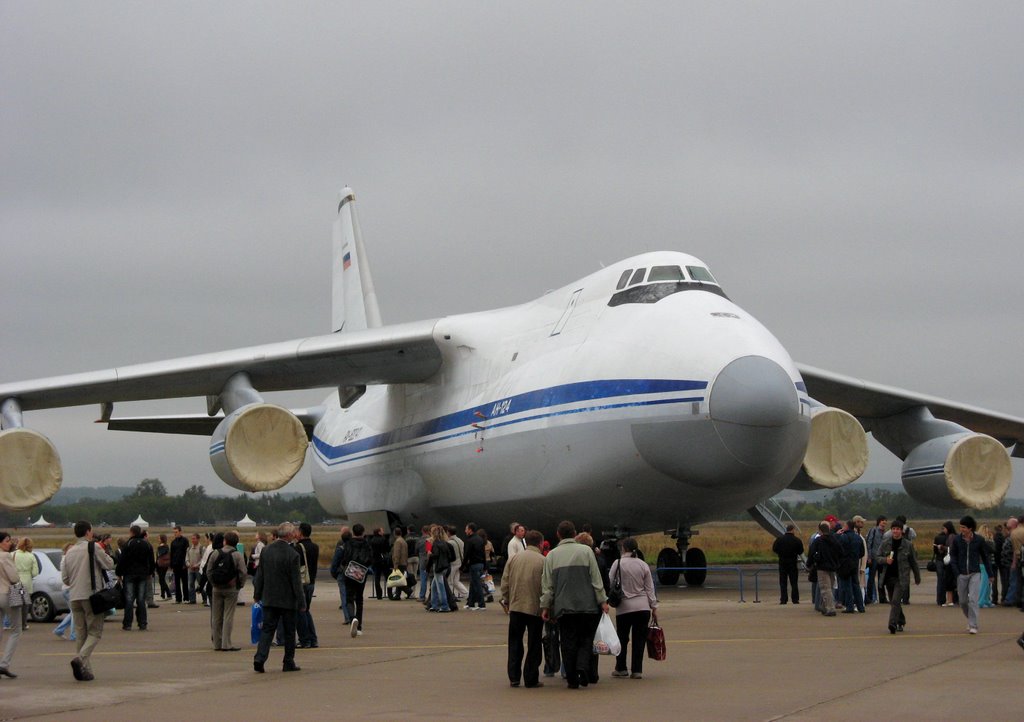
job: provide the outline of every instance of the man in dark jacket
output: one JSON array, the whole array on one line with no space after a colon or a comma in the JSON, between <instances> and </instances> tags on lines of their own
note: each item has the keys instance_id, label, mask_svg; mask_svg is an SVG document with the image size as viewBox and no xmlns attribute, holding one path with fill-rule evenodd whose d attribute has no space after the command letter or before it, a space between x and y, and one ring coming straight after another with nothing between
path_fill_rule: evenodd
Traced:
<instances>
[{"instance_id":1,"label":"man in dark jacket","mask_svg":"<svg viewBox=\"0 0 1024 722\"><path fill-rule=\"evenodd\" d=\"M368 540L372 555L372 566L374 586L374 598L379 600L383 598L382 578L385 583L390 569L390 545L389 540L382 527L377 527Z\"/></svg>"},{"instance_id":2,"label":"man in dark jacket","mask_svg":"<svg viewBox=\"0 0 1024 722\"><path fill-rule=\"evenodd\" d=\"M858 534L855 521L851 520L846 523L846 530L838 537L843 553L837 573L845 607L844 613L865 612L862 590L860 586L859 574L860 560L865 556L865 544L863 538Z\"/></svg>"},{"instance_id":3,"label":"man in dark jacket","mask_svg":"<svg viewBox=\"0 0 1024 722\"><path fill-rule=\"evenodd\" d=\"M370 570L372 562L372 552L368 542L364 535L365 528L361 523L357 523L352 526L352 538L346 542L339 561L340 575L344 576L344 581L348 605L353 616L350 625L350 633L351 637L361 636L363 631L364 611L364 591L366 575ZM354 562L357 566L352 569L358 572L358 566L363 568L362 577L358 579L358 574L350 572L349 565Z\"/></svg>"},{"instance_id":4,"label":"man in dark jacket","mask_svg":"<svg viewBox=\"0 0 1024 722\"><path fill-rule=\"evenodd\" d=\"M183 600L183 596L187 597L187 554L190 543L182 533L181 525L175 525L173 532L173 538L170 545L170 566L174 574L175 590L175 603L180 604Z\"/></svg>"},{"instance_id":5,"label":"man in dark jacket","mask_svg":"<svg viewBox=\"0 0 1024 722\"><path fill-rule=\"evenodd\" d=\"M777 538L773 544L772 550L778 557L780 592L780 604L787 604L789 597L787 586L787 581L792 591L791 596L794 604L799 604L798 575L798 561L804 550L803 543L795 534L795 525L791 523L786 525L786 533L782 536Z\"/></svg>"},{"instance_id":6,"label":"man in dark jacket","mask_svg":"<svg viewBox=\"0 0 1024 722\"><path fill-rule=\"evenodd\" d=\"M486 560L485 548L486 542L485 537L480 534L476 524L471 522L465 528L466 537L464 553L465 557L464 561L470 573L470 583L466 609L486 609L484 588L482 580L485 568Z\"/></svg>"},{"instance_id":7,"label":"man in dark jacket","mask_svg":"<svg viewBox=\"0 0 1024 722\"><path fill-rule=\"evenodd\" d=\"M141 527L133 524L130 528L130 537L123 548L115 568L115 573L122 579L125 595L125 605L122 628L127 631L131 629L135 610L137 607L137 621L139 630L146 630L148 626L146 594L147 583L156 566L153 548L147 540L143 537Z\"/></svg>"},{"instance_id":8,"label":"man in dark jacket","mask_svg":"<svg viewBox=\"0 0 1024 722\"><path fill-rule=\"evenodd\" d=\"M988 549L984 539L975 533L976 525L974 518L968 515L960 519L960 534L955 537L949 552L951 560L950 564L956 579L960 605L964 615L968 620L968 634L978 634L978 614L982 572L992 578L993 570L989 558Z\"/></svg>"},{"instance_id":9,"label":"man in dark jacket","mask_svg":"<svg viewBox=\"0 0 1024 722\"><path fill-rule=\"evenodd\" d=\"M303 579L305 610L297 615L298 647L303 648L315 648L319 646L315 625L310 611L311 603L314 594L319 558L319 547L311 540L312 528L308 522L299 523L297 547L303 557L304 564L306 568L308 581Z\"/></svg>"},{"instance_id":10,"label":"man in dark jacket","mask_svg":"<svg viewBox=\"0 0 1024 722\"><path fill-rule=\"evenodd\" d=\"M816 568L818 586L821 599L821 614L830 617L836 616L833 589L835 583L837 570L842 557L842 549L831 529L829 521L824 521L819 524L819 536L812 542L809 552L810 563Z\"/></svg>"},{"instance_id":11,"label":"man in dark jacket","mask_svg":"<svg viewBox=\"0 0 1024 722\"><path fill-rule=\"evenodd\" d=\"M296 534L292 523L284 523L274 532L275 540L262 551L254 583L254 601L261 603L263 608L263 621L260 638L254 658L254 671L264 673L264 664L268 657L271 644L279 623L284 627L284 650L283 671L300 671L295 663L296 613L306 609L299 568L300 556L288 542Z\"/></svg>"}]
</instances>

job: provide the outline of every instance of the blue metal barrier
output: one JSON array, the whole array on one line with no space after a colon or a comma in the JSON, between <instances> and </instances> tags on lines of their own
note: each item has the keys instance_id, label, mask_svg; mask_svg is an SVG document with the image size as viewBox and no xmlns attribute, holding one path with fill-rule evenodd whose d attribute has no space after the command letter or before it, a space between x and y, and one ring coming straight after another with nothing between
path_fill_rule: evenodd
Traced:
<instances>
[{"instance_id":1,"label":"blue metal barrier","mask_svg":"<svg viewBox=\"0 0 1024 722\"><path fill-rule=\"evenodd\" d=\"M658 571L677 571L681 572L702 570L703 571L735 571L738 575L740 599L740 603L745 603L744 592L744 568L737 566L703 566L699 567L658 567L654 569L654 577L656 589L660 583L657 576Z\"/></svg>"}]
</instances>

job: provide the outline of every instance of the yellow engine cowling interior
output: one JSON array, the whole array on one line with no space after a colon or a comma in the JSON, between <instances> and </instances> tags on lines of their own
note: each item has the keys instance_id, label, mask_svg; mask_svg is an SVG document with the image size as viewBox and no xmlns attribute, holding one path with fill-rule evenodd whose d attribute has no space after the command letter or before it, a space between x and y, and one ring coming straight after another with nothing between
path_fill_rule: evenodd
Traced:
<instances>
[{"instance_id":1,"label":"yellow engine cowling interior","mask_svg":"<svg viewBox=\"0 0 1024 722\"><path fill-rule=\"evenodd\" d=\"M230 415L219 425L211 440L211 464L220 478L234 488L249 492L275 491L288 483L302 467L308 442L305 430L300 420L285 408L266 403L255 403L241 408ZM223 450L217 449L222 441Z\"/></svg>"},{"instance_id":2,"label":"yellow engine cowling interior","mask_svg":"<svg viewBox=\"0 0 1024 722\"><path fill-rule=\"evenodd\" d=\"M62 466L57 450L45 436L27 428L12 428L0 431L0 508L16 511L29 509L47 501L60 489L63 476Z\"/></svg>"},{"instance_id":3,"label":"yellow engine cowling interior","mask_svg":"<svg viewBox=\"0 0 1024 722\"><path fill-rule=\"evenodd\" d=\"M863 474L867 466L869 455L866 433L856 418L841 409L823 407L813 410L811 421L811 430L806 453L800 471L788 488L805 491L839 488L853 482Z\"/></svg>"}]
</instances>

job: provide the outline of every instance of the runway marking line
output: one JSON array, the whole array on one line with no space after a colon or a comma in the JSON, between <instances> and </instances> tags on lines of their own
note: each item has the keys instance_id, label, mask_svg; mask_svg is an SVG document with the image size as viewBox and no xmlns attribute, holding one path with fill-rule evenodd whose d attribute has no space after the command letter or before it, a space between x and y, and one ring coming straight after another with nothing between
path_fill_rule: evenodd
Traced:
<instances>
[{"instance_id":1,"label":"runway marking line","mask_svg":"<svg viewBox=\"0 0 1024 722\"><path fill-rule=\"evenodd\" d=\"M368 651L391 650L448 650L504 648L508 646L505 642L500 644L460 645L421 645L329 647L320 646L315 649L296 649L303 653L314 652L318 650L331 651ZM93 651L93 656L103 657L190 654L216 651L208 648L194 648L190 649L119 651ZM67 657L69 653L46 652L37 655L43 657ZM251 647L251 651L255 652L255 647Z\"/></svg>"},{"instance_id":2,"label":"runway marking line","mask_svg":"<svg viewBox=\"0 0 1024 722\"><path fill-rule=\"evenodd\" d=\"M866 636L805 636L797 638L745 638L713 639L686 639L666 640L669 645L725 644L759 642L764 643L776 643L785 642L790 644L800 642L845 641L861 639L885 639L893 636L886 633ZM331 651L428 650L462 650L507 648L507 643L464 645L423 645L318 647L314 650L308 649L296 650L304 654L318 650ZM95 651L92 656L106 657L190 654L215 651L207 648L193 649L119 651ZM964 633L951 633L915 634L908 638L924 639L963 638ZM68 653L48 652L39 654L40 657L67 657ZM982 632L974 637L1001 636L1001 633L986 633ZM255 646L250 649L255 652Z\"/></svg>"}]
</instances>

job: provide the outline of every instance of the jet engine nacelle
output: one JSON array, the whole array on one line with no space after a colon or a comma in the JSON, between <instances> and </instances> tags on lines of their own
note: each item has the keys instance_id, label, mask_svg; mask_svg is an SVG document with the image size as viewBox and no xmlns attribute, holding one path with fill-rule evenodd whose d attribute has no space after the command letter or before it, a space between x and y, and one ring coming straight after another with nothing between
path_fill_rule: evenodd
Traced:
<instances>
[{"instance_id":1,"label":"jet engine nacelle","mask_svg":"<svg viewBox=\"0 0 1024 722\"><path fill-rule=\"evenodd\" d=\"M1012 481L1012 470L1009 454L1001 443L988 435L966 432L939 437L926 441L915 448L907 455L902 468L902 482L907 493L917 501L944 508L968 507L974 509L989 509L997 506L1003 501Z\"/></svg>"},{"instance_id":2,"label":"jet engine nacelle","mask_svg":"<svg viewBox=\"0 0 1024 722\"><path fill-rule=\"evenodd\" d=\"M62 481L62 466L57 450L45 436L29 429L17 427L0 431L0 508L16 511L28 509L48 501L60 488Z\"/></svg>"},{"instance_id":3,"label":"jet engine nacelle","mask_svg":"<svg viewBox=\"0 0 1024 722\"><path fill-rule=\"evenodd\" d=\"M810 436L801 469L788 488L805 491L839 488L853 482L863 474L867 465L869 456L866 433L855 417L839 408L819 407L812 411Z\"/></svg>"},{"instance_id":4,"label":"jet engine nacelle","mask_svg":"<svg viewBox=\"0 0 1024 722\"><path fill-rule=\"evenodd\" d=\"M215 472L225 483L241 491L254 492L274 491L288 483L303 466L308 440L303 425L295 415L282 407L265 403L254 403L242 407L227 416L218 426L211 438L210 459Z\"/></svg>"}]
</instances>

